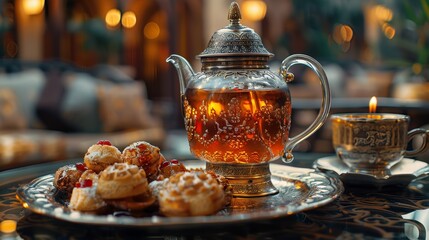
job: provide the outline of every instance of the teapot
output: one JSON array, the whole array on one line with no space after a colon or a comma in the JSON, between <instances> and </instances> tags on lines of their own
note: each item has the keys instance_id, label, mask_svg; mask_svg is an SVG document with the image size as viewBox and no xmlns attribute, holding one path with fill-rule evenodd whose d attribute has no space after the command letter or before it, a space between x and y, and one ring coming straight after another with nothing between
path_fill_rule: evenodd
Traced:
<instances>
[{"instance_id":1,"label":"teapot","mask_svg":"<svg viewBox=\"0 0 429 240\"><path fill-rule=\"evenodd\" d=\"M319 129L327 119L331 104L329 84L325 73L320 63L307 55L297 54L287 57L282 63L278 74L270 71L268 61L274 55L266 50L259 35L252 29L240 24L241 16L239 5L232 1L228 13L229 25L213 34L206 49L198 56L202 64L201 72L195 72L185 58L175 54L168 57L166 61L173 64L178 73L184 121L191 152L198 158L206 162L206 168L224 176L229 180L233 188L233 195L246 197L263 196L274 194L279 191L272 184L270 180L269 162L282 158L284 162L291 162L293 158L292 150L299 143ZM313 70L320 80L322 89L322 101L318 116L308 128L296 136L289 138L292 104L290 93L287 83L293 80L294 76L288 69L297 64L302 64Z\"/></svg>"}]
</instances>

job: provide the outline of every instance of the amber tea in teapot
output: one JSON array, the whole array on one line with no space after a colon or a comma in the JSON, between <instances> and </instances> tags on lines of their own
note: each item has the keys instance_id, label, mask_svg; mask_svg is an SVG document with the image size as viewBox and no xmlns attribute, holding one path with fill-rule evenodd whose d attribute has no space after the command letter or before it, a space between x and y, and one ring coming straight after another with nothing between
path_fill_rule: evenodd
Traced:
<instances>
[{"instance_id":1,"label":"amber tea in teapot","mask_svg":"<svg viewBox=\"0 0 429 240\"><path fill-rule=\"evenodd\" d=\"M281 157L284 152L284 145L288 139L290 123L291 103L288 88L253 90L232 89L228 90L208 90L191 88L186 90L183 100L184 106L185 124L191 151L197 157L213 163L263 163Z\"/></svg>"},{"instance_id":2,"label":"amber tea in teapot","mask_svg":"<svg viewBox=\"0 0 429 240\"><path fill-rule=\"evenodd\" d=\"M191 152L199 159L206 161L206 168L226 177L233 189L234 196L242 196L249 197L270 195L278 192L271 182L269 162L281 158L286 162L293 161L292 149L300 142L312 134L324 124L330 109L330 93L328 81L321 65L314 59L306 55L300 54L291 55L284 60L278 72L270 71L268 61L274 55L265 49L258 34L240 23L241 16L238 4L233 1L228 14L230 24L214 33L206 49L199 55L202 65L201 72L195 72L186 59L173 53L166 61L173 64L178 73L183 107L183 116ZM288 71L292 66L299 64L305 65L314 71L320 79L322 90L322 104L318 115L312 124L300 134L290 138L289 133L291 122L291 113L292 103L287 83L293 80L293 74Z\"/></svg>"}]
</instances>

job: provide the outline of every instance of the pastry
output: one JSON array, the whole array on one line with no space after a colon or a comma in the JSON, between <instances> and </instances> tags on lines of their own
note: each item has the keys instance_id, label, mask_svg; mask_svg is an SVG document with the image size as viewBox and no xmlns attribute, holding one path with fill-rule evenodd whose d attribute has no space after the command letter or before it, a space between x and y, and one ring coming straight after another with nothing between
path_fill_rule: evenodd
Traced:
<instances>
[{"instance_id":1,"label":"pastry","mask_svg":"<svg viewBox=\"0 0 429 240\"><path fill-rule=\"evenodd\" d=\"M212 177L216 178L217 182L222 186L225 196L225 205L230 205L233 195L233 189L229 182L227 178L221 175L216 174L214 171L209 171L211 170L205 172L209 174L213 176Z\"/></svg>"},{"instance_id":2,"label":"pastry","mask_svg":"<svg viewBox=\"0 0 429 240\"><path fill-rule=\"evenodd\" d=\"M107 140L102 140L89 147L84 157L84 161L87 167L97 173L102 171L108 166L121 161L121 152Z\"/></svg>"},{"instance_id":3,"label":"pastry","mask_svg":"<svg viewBox=\"0 0 429 240\"><path fill-rule=\"evenodd\" d=\"M123 150L122 155L122 160L127 163L136 165L144 169L145 172L149 181L153 181L157 178L160 165L165 159L161 153L159 148L150 144L150 143L143 141L138 141L128 146Z\"/></svg>"},{"instance_id":4,"label":"pastry","mask_svg":"<svg viewBox=\"0 0 429 240\"><path fill-rule=\"evenodd\" d=\"M165 185L159 192L159 198L160 212L166 216L197 216L210 215L215 213L222 209L225 205L225 195L222 185L210 174L200 171L192 171L190 172L180 172L170 177Z\"/></svg>"},{"instance_id":5,"label":"pastry","mask_svg":"<svg viewBox=\"0 0 429 240\"><path fill-rule=\"evenodd\" d=\"M108 141L103 140L89 147L84 159L84 163L63 166L57 170L53 183L61 197L67 196L70 210L101 213L101 210L115 211L116 208L128 211L144 210L146 215L149 212L166 216L202 216L215 214L232 201L232 191L227 179L213 172L202 169L187 169L184 164L175 159L166 160L160 152L159 148L143 141L138 141L126 147L122 153ZM69 193L66 196L63 192Z\"/></svg>"},{"instance_id":6,"label":"pastry","mask_svg":"<svg viewBox=\"0 0 429 240\"><path fill-rule=\"evenodd\" d=\"M75 187L79 187L79 184L82 184L82 181L87 180L91 180L93 184L94 185L98 183L98 178L99 178L98 174L93 171L94 170L89 170L84 171L81 176L78 182L76 182Z\"/></svg>"},{"instance_id":7,"label":"pastry","mask_svg":"<svg viewBox=\"0 0 429 240\"><path fill-rule=\"evenodd\" d=\"M106 206L107 205L103 199L98 195L96 190L97 186L98 176L96 173L91 170L86 170L82 175L79 180L75 185L72 192L69 204L69 207L74 210L83 211L96 211Z\"/></svg>"},{"instance_id":8,"label":"pastry","mask_svg":"<svg viewBox=\"0 0 429 240\"><path fill-rule=\"evenodd\" d=\"M87 167L82 163L78 163L74 164L71 164L61 167L56 171L53 183L54 187L58 190L65 193L69 196L71 194L76 182L79 180L83 172L87 170Z\"/></svg>"},{"instance_id":9,"label":"pastry","mask_svg":"<svg viewBox=\"0 0 429 240\"><path fill-rule=\"evenodd\" d=\"M197 171L204 172L211 175L212 177L216 179L218 183L222 186L225 196L225 205L230 205L233 195L233 189L229 182L227 178L221 175L217 174L213 171L211 170L207 170L200 168L192 168L194 169L190 169L190 171Z\"/></svg>"},{"instance_id":10,"label":"pastry","mask_svg":"<svg viewBox=\"0 0 429 240\"><path fill-rule=\"evenodd\" d=\"M116 163L109 166L101 172L99 177L97 191L103 199L121 199L136 196L142 194L146 194L149 192L148 183L145 172L144 170L135 165L124 163Z\"/></svg>"},{"instance_id":11,"label":"pastry","mask_svg":"<svg viewBox=\"0 0 429 240\"><path fill-rule=\"evenodd\" d=\"M159 171L159 176L161 176L161 178L168 178L173 175L180 172L184 172L187 171L187 170L183 163L175 159L173 159L169 161L167 160L162 162L159 168L160 172Z\"/></svg>"},{"instance_id":12,"label":"pastry","mask_svg":"<svg viewBox=\"0 0 429 240\"><path fill-rule=\"evenodd\" d=\"M149 187L151 194L155 199L155 203L158 204L159 202L159 195L160 191L164 188L169 179L167 178L161 178L163 179L158 179L149 183Z\"/></svg>"},{"instance_id":13,"label":"pastry","mask_svg":"<svg viewBox=\"0 0 429 240\"><path fill-rule=\"evenodd\" d=\"M142 194L135 196L121 199L107 200L106 201L108 204L120 209L129 211L142 210L150 207L153 206L156 201L156 198L151 195L145 194Z\"/></svg>"}]
</instances>

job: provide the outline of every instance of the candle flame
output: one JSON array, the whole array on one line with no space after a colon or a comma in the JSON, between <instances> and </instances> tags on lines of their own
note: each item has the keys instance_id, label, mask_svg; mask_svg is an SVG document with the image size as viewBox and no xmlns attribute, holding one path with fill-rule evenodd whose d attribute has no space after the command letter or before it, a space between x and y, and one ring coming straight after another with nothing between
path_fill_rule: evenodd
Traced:
<instances>
[{"instance_id":1,"label":"candle flame","mask_svg":"<svg viewBox=\"0 0 429 240\"><path fill-rule=\"evenodd\" d=\"M369 113L374 113L376 112L377 104L377 99L374 95L370 100L369 105Z\"/></svg>"}]
</instances>

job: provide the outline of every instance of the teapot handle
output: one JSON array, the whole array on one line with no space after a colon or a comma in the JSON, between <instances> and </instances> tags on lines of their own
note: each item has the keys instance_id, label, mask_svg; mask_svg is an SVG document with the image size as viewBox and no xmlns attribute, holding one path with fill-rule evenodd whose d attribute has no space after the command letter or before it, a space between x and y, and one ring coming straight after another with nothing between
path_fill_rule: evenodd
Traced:
<instances>
[{"instance_id":1,"label":"teapot handle","mask_svg":"<svg viewBox=\"0 0 429 240\"><path fill-rule=\"evenodd\" d=\"M283 78L287 81L293 80L293 75L287 71L294 65L299 64L305 65L314 71L318 77L321 83L322 91L322 98L321 107L319 111L318 115L311 125L305 130L299 134L294 137L288 139L285 148L285 152L282 160L286 163L292 162L294 158L292 152L293 148L302 141L306 139L320 128L324 123L328 117L331 106L331 97L329 85L327 77L320 63L316 60L309 56L302 54L294 54L284 59L281 65L280 69L280 73Z\"/></svg>"}]
</instances>

